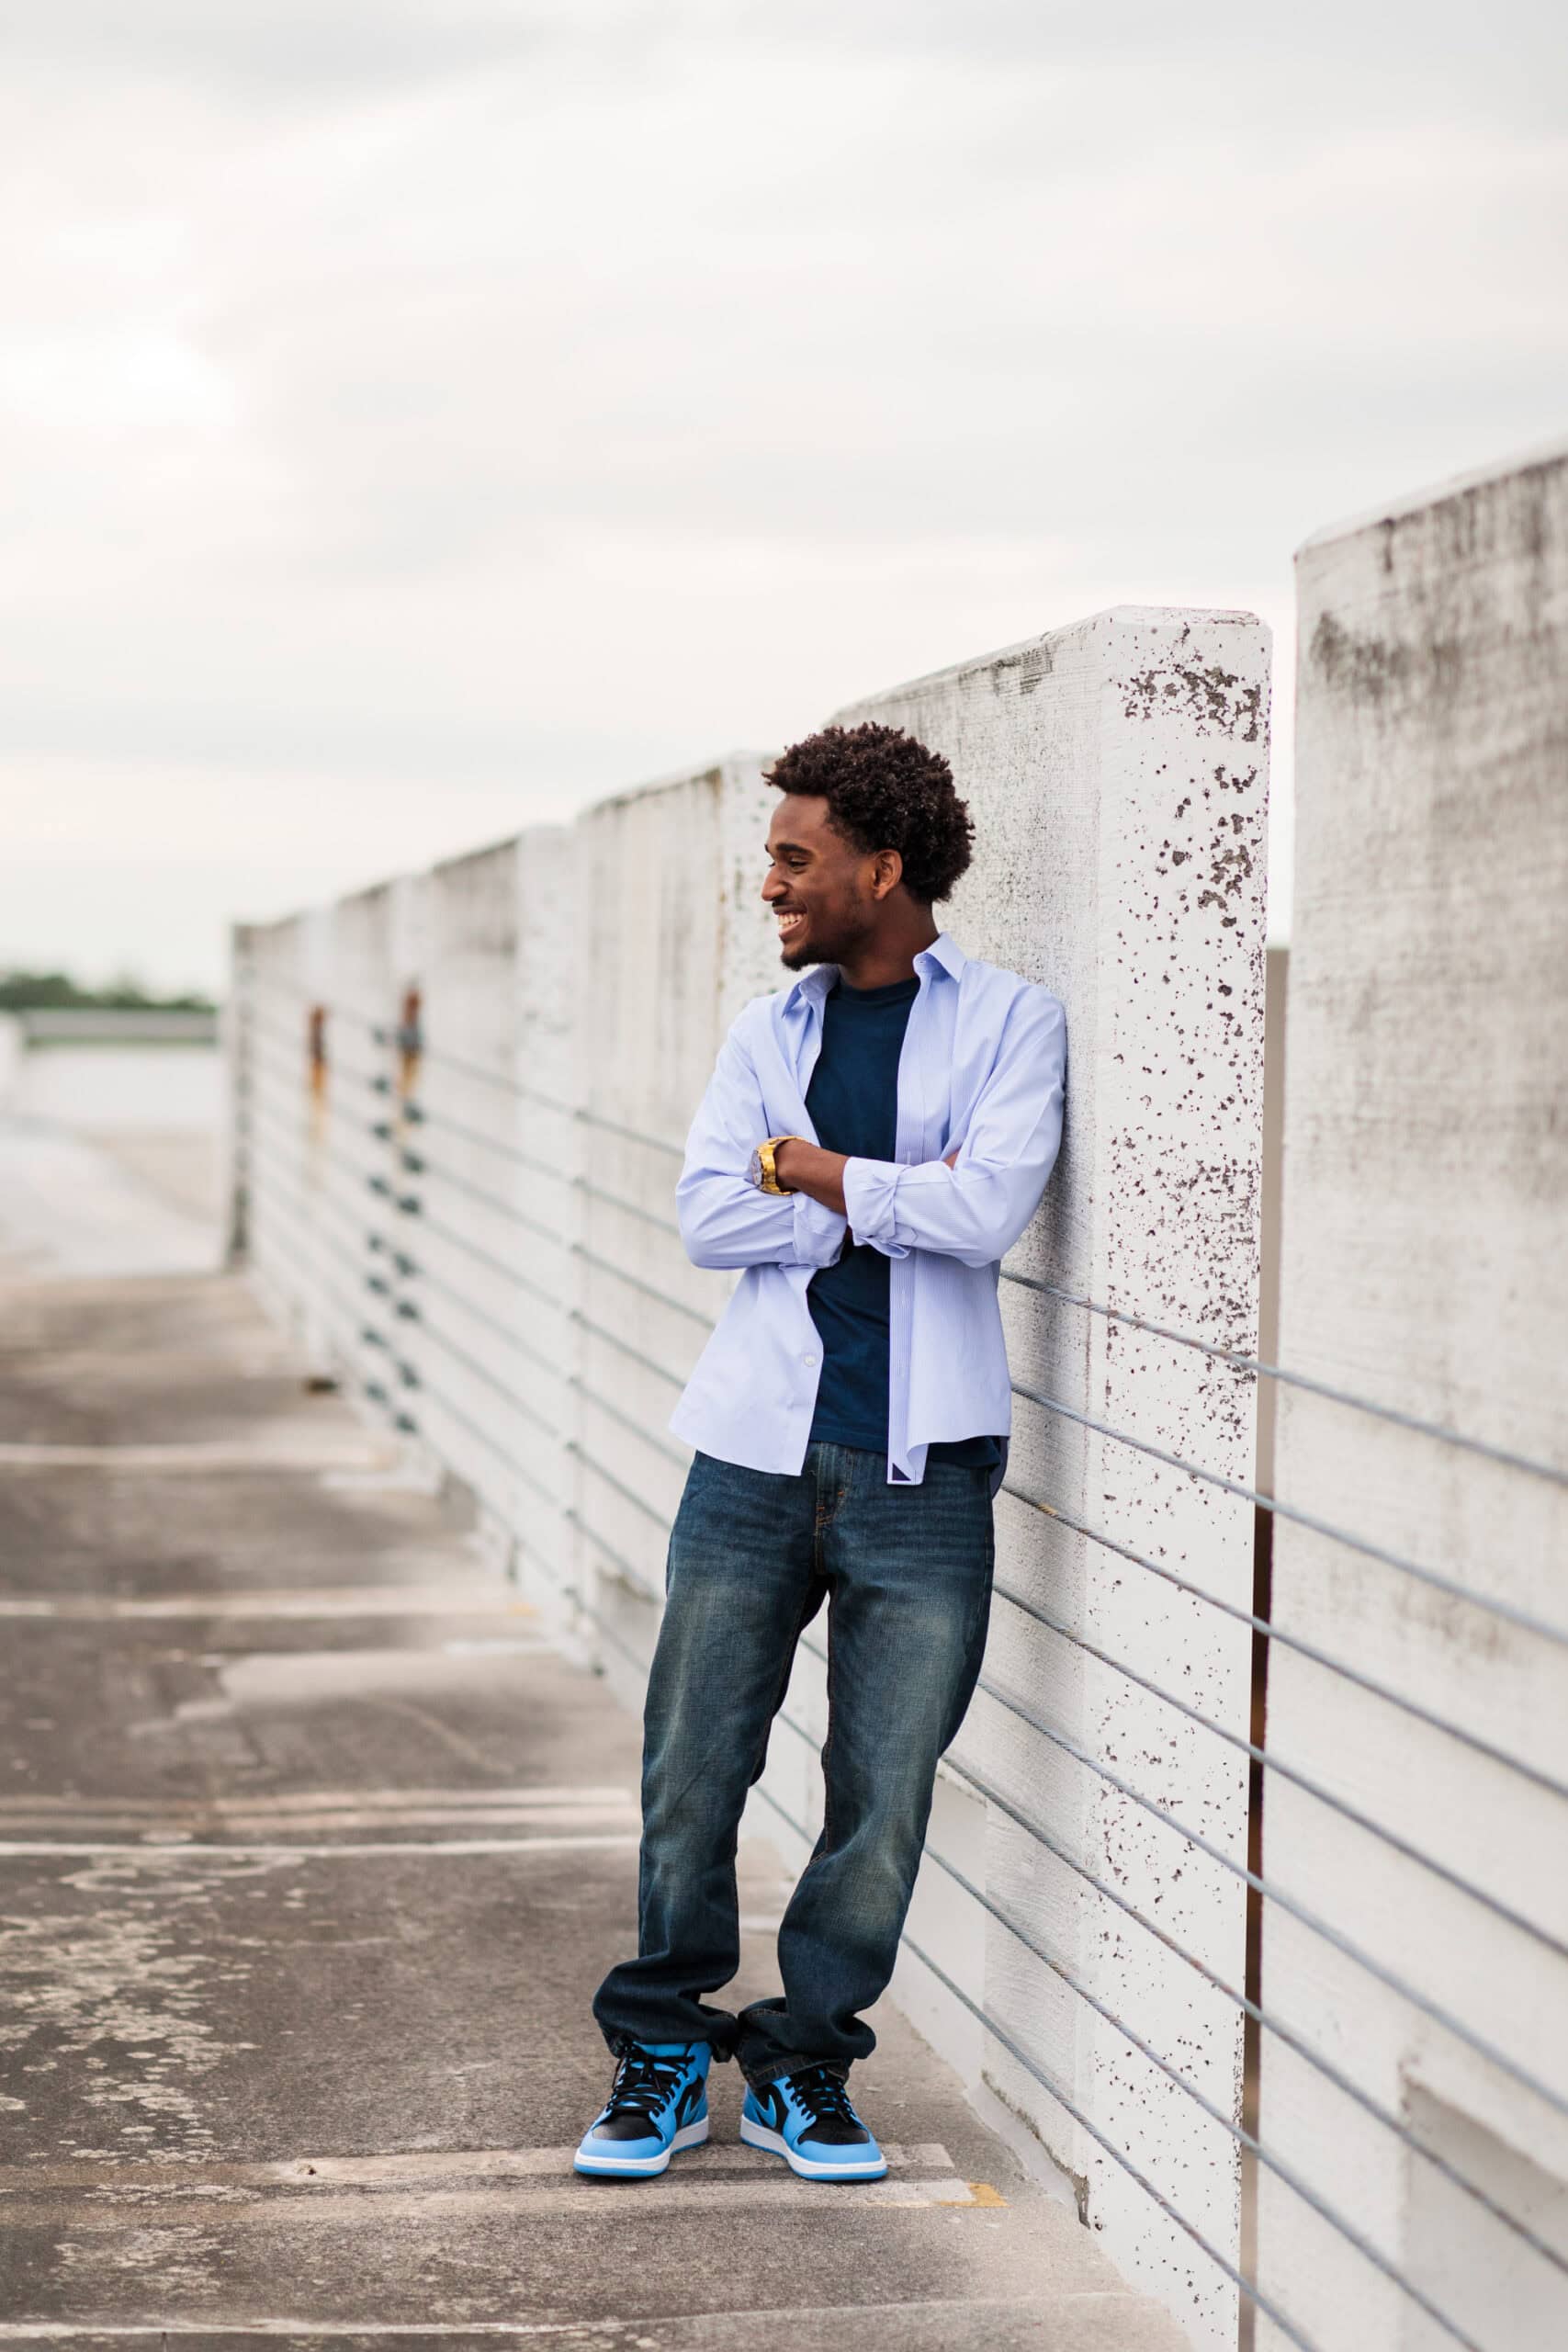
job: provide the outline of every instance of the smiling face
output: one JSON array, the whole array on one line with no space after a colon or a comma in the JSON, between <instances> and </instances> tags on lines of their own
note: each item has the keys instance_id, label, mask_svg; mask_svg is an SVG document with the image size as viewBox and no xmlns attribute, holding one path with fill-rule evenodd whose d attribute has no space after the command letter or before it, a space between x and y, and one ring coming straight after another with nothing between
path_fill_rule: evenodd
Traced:
<instances>
[{"instance_id":1,"label":"smiling face","mask_svg":"<svg viewBox=\"0 0 1568 2352\"><path fill-rule=\"evenodd\" d=\"M832 827L826 797L786 792L774 811L767 841L769 865L761 891L777 921L783 965L792 972L812 963L841 963L852 959L874 938L885 922L888 899L899 882L903 864L897 851L863 852Z\"/></svg>"}]
</instances>

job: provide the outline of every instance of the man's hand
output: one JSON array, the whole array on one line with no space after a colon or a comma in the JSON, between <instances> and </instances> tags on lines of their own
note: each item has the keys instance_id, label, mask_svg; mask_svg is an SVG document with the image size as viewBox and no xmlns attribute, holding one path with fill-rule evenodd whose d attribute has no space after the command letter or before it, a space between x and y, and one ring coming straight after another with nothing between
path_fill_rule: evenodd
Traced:
<instances>
[{"instance_id":1,"label":"man's hand","mask_svg":"<svg viewBox=\"0 0 1568 2352\"><path fill-rule=\"evenodd\" d=\"M847 1157L797 1138L791 1138L775 1148L774 1170L778 1182L789 1189L802 1192L840 1215L847 1215L842 1179ZM961 1147L955 1147L944 1159L944 1165L954 1166Z\"/></svg>"}]
</instances>

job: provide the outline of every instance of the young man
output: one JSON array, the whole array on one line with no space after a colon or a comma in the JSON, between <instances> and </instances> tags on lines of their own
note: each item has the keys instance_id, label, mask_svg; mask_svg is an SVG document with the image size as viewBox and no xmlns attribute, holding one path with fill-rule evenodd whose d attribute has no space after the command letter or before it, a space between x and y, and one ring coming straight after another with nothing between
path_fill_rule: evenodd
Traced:
<instances>
[{"instance_id":1,"label":"young man","mask_svg":"<svg viewBox=\"0 0 1568 2352\"><path fill-rule=\"evenodd\" d=\"M1060 1144L1066 1055L1064 1010L1047 990L964 955L931 915L969 865L974 830L945 761L897 729L872 724L807 738L778 760L763 896L774 912L789 987L750 1003L733 1025L692 1129L676 1195L683 1240L695 1264L745 1271L670 1423L697 1449L669 1543L668 1599L647 1698L638 1954L610 1971L593 2009L618 2064L609 2100L578 2149L579 2172L649 2177L707 2136L706 2075L711 2057L737 2055L747 2079L740 2135L812 2179L872 2179L886 2164L845 2088L849 2066L874 2046L863 2015L888 1984L923 1843L938 1760L961 1724L981 1663L992 1583L992 1503L1004 1466L1011 1394L998 1305L998 1262L1033 1216ZM824 1827L779 1930L783 1995L732 2014L705 2001L739 1966L736 1833L749 1787L760 1775L799 1637L828 1598L829 1702Z\"/></svg>"}]
</instances>

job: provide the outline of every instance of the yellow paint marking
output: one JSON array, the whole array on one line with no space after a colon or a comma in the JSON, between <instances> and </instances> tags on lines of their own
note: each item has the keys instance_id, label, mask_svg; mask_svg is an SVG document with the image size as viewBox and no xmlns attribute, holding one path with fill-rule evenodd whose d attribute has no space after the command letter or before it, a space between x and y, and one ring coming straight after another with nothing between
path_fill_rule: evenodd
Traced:
<instances>
[{"instance_id":1,"label":"yellow paint marking","mask_svg":"<svg viewBox=\"0 0 1568 2352\"><path fill-rule=\"evenodd\" d=\"M1005 2209L1007 2202L992 2186L982 2182L965 2183L969 2194L963 2199L939 2199L934 2201L947 2208L969 2208Z\"/></svg>"}]
</instances>

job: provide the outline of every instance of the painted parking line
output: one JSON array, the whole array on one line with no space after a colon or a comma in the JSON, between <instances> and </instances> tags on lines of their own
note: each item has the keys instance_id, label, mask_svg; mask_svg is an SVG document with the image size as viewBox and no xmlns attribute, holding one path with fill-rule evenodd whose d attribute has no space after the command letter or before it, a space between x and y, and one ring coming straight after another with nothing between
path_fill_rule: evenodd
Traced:
<instances>
[{"instance_id":1,"label":"painted parking line","mask_svg":"<svg viewBox=\"0 0 1568 2352\"><path fill-rule=\"evenodd\" d=\"M294 1861L410 1855L457 1857L485 1855L545 1855L577 1851L626 1849L638 1845L637 1830L622 1832L551 1835L510 1839L498 1838L449 1840L416 1840L388 1838L374 1842L302 1844L202 1841L181 1838L158 1840L0 1840L0 1859L118 1859L152 1862L194 1857Z\"/></svg>"},{"instance_id":2,"label":"painted parking line","mask_svg":"<svg viewBox=\"0 0 1568 2352\"><path fill-rule=\"evenodd\" d=\"M46 2189L175 2190L183 2197L205 2188L389 2187L424 2181L553 2177L560 2181L571 2173L574 2146L539 2148L401 2151L388 2154L310 2154L270 2161L179 2163L151 2157L101 2161L78 2159L57 2165L0 2165L0 2199ZM741 2143L709 2141L697 2159L705 2174L780 2176L777 2158ZM953 2162L942 2143L889 2143L883 2149L892 2170L943 2177L952 2185Z\"/></svg>"},{"instance_id":3,"label":"painted parking line","mask_svg":"<svg viewBox=\"0 0 1568 2352\"><path fill-rule=\"evenodd\" d=\"M482 1808L512 1810L532 1806L600 1808L630 1806L636 1804L636 1792L626 1785L559 1786L539 1783L502 1788L434 1788L290 1791L268 1794L194 1799L185 1805L163 1797L98 1797L45 1794L0 1796L0 1825L23 1818L173 1822L185 1815L225 1822L266 1818L309 1818L349 1809L401 1814L408 1807L446 1807L468 1812Z\"/></svg>"},{"instance_id":4,"label":"painted parking line","mask_svg":"<svg viewBox=\"0 0 1568 2352\"><path fill-rule=\"evenodd\" d=\"M611 2340L633 2331L642 2335L649 2322L621 2319L537 2323L472 2320L458 2323L427 2322L326 2321L300 2318L261 2317L238 2321L174 2317L140 2323L0 2322L0 2341L41 2342L182 2336L220 2337L269 2336L338 2339L368 2337L434 2338L491 2335L514 2339L602 2336Z\"/></svg>"},{"instance_id":5,"label":"painted parking line","mask_svg":"<svg viewBox=\"0 0 1568 2352\"><path fill-rule=\"evenodd\" d=\"M314 1619L367 1617L513 1618L537 1615L532 1604L511 1597L495 1583L456 1588L450 1583L441 1586L315 1589L175 1594L138 1597L100 1593L33 1595L0 1594L0 1618L45 1621L129 1622L205 1617L232 1619L256 1618ZM551 1647L542 1641L536 1646L541 1654Z\"/></svg>"},{"instance_id":6,"label":"painted parking line","mask_svg":"<svg viewBox=\"0 0 1568 2352\"><path fill-rule=\"evenodd\" d=\"M117 1473L147 1471L158 1473L296 1472L305 1474L346 1470L388 1471L400 1467L400 1455L393 1450L350 1440L337 1445L322 1444L318 1438L307 1447L216 1442L92 1444L0 1442L0 1467L16 1470L97 1469Z\"/></svg>"},{"instance_id":7,"label":"painted parking line","mask_svg":"<svg viewBox=\"0 0 1568 2352\"><path fill-rule=\"evenodd\" d=\"M688 2158L684 2169L636 2183L639 2209L661 2215L678 2211L714 2214L811 2207L820 2213L846 2206L876 2211L1003 2210L1006 2201L991 2185L953 2178L889 2178L870 2182L829 2183L802 2180L776 2162L771 2175L742 2179L701 2177ZM285 2199L291 2219L361 2231L373 2212L379 2225L408 2229L504 2211L509 2222L599 2214L619 2231L626 2223L626 2180L592 2180L567 2175L551 2183L497 2183L488 2188L358 2190L330 2189ZM159 2201L143 2196L130 2203L79 2196L64 2203L10 2198L0 2208L0 2234L17 2229L67 2227L84 2232L145 2228ZM254 2222L269 2231L276 2226L280 2201L275 2197L237 2203L231 2189L205 2200L199 2192L181 2192L175 2206L182 2227L220 2222L226 2233L238 2233Z\"/></svg>"}]
</instances>

